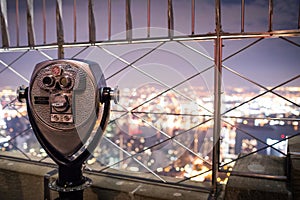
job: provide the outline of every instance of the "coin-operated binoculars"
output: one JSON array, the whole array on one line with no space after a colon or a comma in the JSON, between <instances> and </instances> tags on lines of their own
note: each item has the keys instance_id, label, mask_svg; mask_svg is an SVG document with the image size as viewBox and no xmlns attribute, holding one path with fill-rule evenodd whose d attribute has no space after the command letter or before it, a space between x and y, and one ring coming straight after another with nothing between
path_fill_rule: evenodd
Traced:
<instances>
[{"instance_id":1,"label":"coin-operated binoculars","mask_svg":"<svg viewBox=\"0 0 300 200\"><path fill-rule=\"evenodd\" d=\"M91 180L82 175L82 170L83 162L87 159L98 144L106 127L109 117L111 100L118 101L119 95L118 90L107 87L103 74L98 64L92 62L81 60L68 60L63 59L42 62L36 65L33 71L29 86L26 88L22 86L18 89L18 97L19 101L26 100L28 116L34 132L38 140L47 153L58 165L58 179L49 185L50 189L58 191L61 199L82 199L83 194L83 190L91 184Z\"/></svg>"}]
</instances>

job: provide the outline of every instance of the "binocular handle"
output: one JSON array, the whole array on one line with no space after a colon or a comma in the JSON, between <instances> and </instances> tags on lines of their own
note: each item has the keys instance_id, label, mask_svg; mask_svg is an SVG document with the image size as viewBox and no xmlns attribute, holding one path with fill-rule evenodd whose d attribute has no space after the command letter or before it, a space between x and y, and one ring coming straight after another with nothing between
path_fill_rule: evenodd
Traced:
<instances>
[{"instance_id":1,"label":"binocular handle","mask_svg":"<svg viewBox=\"0 0 300 200\"><path fill-rule=\"evenodd\" d=\"M23 102L23 104L26 100L26 95L27 97L26 92L27 87L23 85L21 87L20 85L17 89L17 99L19 102Z\"/></svg>"},{"instance_id":2,"label":"binocular handle","mask_svg":"<svg viewBox=\"0 0 300 200\"><path fill-rule=\"evenodd\" d=\"M115 104L118 104L119 100L120 93L118 87L118 85L116 88L104 87L100 88L99 92L100 94L100 102L103 103L107 102L108 101L113 100Z\"/></svg>"}]
</instances>

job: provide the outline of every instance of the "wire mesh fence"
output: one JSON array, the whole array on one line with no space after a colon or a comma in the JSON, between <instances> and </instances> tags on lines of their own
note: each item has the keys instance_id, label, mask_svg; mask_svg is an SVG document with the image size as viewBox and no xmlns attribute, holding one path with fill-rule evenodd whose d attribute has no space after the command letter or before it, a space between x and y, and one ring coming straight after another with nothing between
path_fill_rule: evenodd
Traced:
<instances>
[{"instance_id":1,"label":"wire mesh fence","mask_svg":"<svg viewBox=\"0 0 300 200\"><path fill-rule=\"evenodd\" d=\"M28 120L25 106L16 101L14 89L19 85L28 85L32 69L37 63L49 59L63 58L86 59L99 63L109 85L118 85L122 91L119 105L113 105L110 121L104 137L98 147L86 163L87 169L99 172L127 173L131 176L172 184L184 184L188 181L199 181L199 188L214 189L218 181L225 184L235 161L256 153L287 157L287 139L299 134L299 78L300 74L298 61L299 53L299 1L286 2L272 0L260 2L253 2L242 0L237 3L221 1L182 1L178 0L158 1L153 0L87 1L28 1L17 0L15 1L1 1L1 24L2 46L0 55L1 117L1 154L27 160L47 163L52 162L36 140ZM270 178L281 178L275 174ZM264 175L258 170L256 174Z\"/></svg>"}]
</instances>

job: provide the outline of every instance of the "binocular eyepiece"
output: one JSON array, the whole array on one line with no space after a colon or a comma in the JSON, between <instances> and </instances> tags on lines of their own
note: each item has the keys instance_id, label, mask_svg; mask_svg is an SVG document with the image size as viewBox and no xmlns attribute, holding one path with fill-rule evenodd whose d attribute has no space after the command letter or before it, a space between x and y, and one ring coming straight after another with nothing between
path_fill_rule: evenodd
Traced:
<instances>
[{"instance_id":1,"label":"binocular eyepiece","mask_svg":"<svg viewBox=\"0 0 300 200\"><path fill-rule=\"evenodd\" d=\"M83 163L98 144L108 123L110 111L111 100L117 103L119 99L119 92L118 88L113 89L106 86L106 82L103 74L98 64L96 63L84 60L76 60L59 59L39 63L35 67L28 87L20 86L17 92L19 101L26 101L28 116L34 132L38 140L49 156L58 164L59 170L59 176L52 189L59 191L73 190L74 184L78 189L78 184L84 185L87 179L82 176L81 168ZM66 171L74 173L71 178L65 175ZM78 177L74 179L76 173ZM79 169L81 173L78 173Z\"/></svg>"}]
</instances>

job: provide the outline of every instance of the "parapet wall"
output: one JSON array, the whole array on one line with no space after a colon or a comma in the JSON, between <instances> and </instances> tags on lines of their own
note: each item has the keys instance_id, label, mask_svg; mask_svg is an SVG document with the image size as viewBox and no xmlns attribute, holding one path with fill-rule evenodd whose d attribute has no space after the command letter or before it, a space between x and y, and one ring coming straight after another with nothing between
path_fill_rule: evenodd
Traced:
<instances>
[{"instance_id":1,"label":"parapet wall","mask_svg":"<svg viewBox=\"0 0 300 200\"><path fill-rule=\"evenodd\" d=\"M93 185L84 191L84 200L92 200L96 199L111 200L154 200L163 199L168 200L187 199L200 200L209 198L209 193L192 189L153 183L144 181L135 180L131 180L127 178L115 177L103 174L84 174L93 180ZM37 200L46 199L44 192L49 192L50 199L56 199L58 196L57 192L51 191L44 187L44 176L55 169L54 167L50 166L39 165L34 163L26 163L16 160L2 158L0 161L0 199L13 200ZM55 175L50 179L55 179Z\"/></svg>"}]
</instances>

